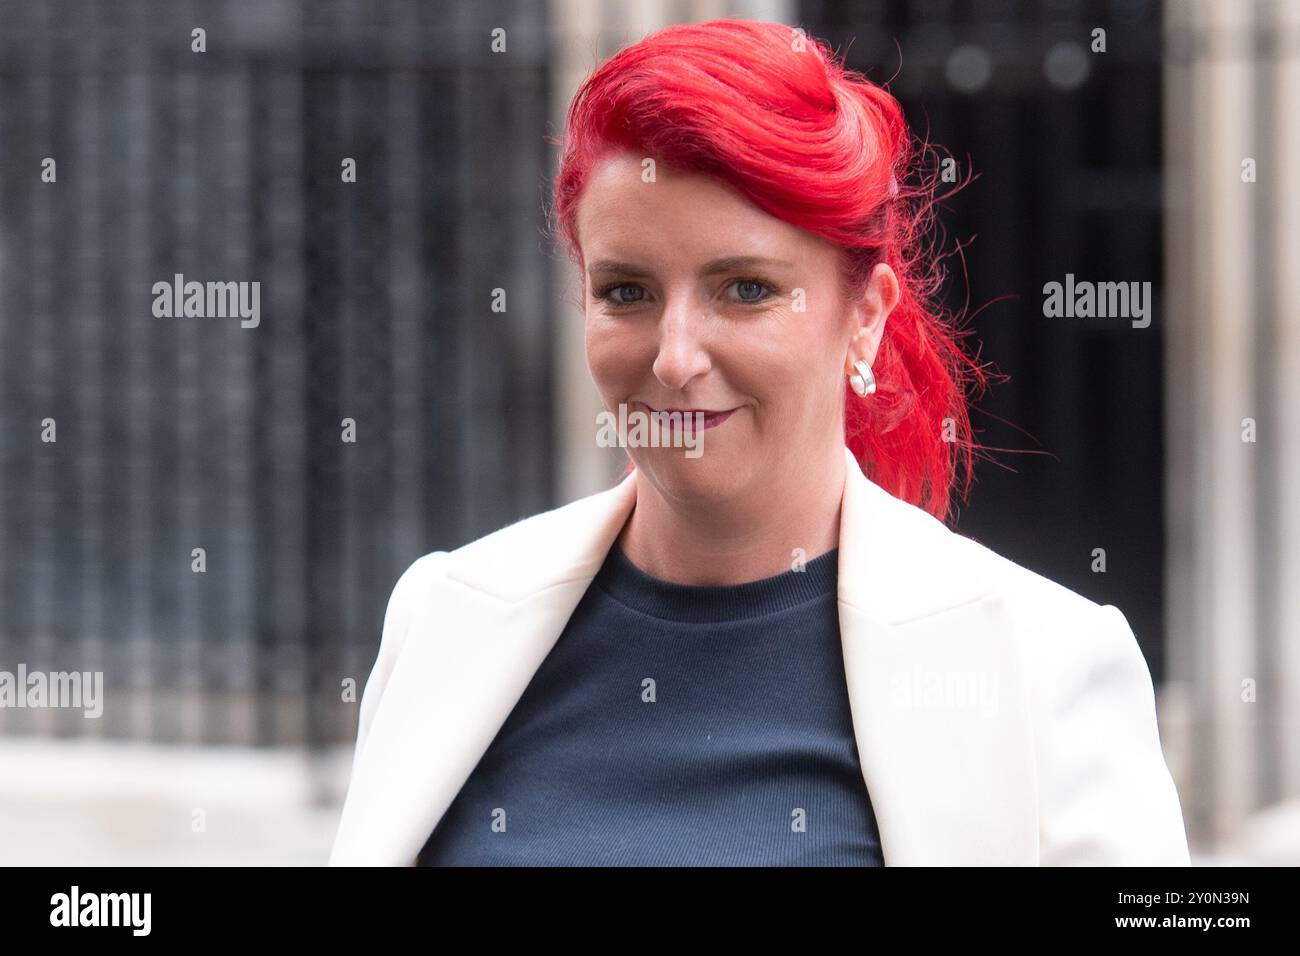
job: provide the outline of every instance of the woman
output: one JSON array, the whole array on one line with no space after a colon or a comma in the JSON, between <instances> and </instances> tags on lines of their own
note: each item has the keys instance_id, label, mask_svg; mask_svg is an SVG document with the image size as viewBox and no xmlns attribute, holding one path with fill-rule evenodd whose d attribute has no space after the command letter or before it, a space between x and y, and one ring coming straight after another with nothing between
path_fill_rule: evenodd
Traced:
<instances>
[{"instance_id":1,"label":"woman","mask_svg":"<svg viewBox=\"0 0 1300 956\"><path fill-rule=\"evenodd\" d=\"M607 412L671 415L670 442L627 444L633 467L616 487L416 561L395 585L361 709L353 772L331 864L967 865L1187 864L1180 802L1160 750L1150 673L1122 613L1071 592L950 531L943 522L972 452L965 393L981 375L930 303L937 272L921 251L933 182L907 186L916 155L898 102L798 32L779 24L731 20L668 28L620 52L589 77L572 101L553 211L582 279L587 361Z\"/></svg>"}]
</instances>

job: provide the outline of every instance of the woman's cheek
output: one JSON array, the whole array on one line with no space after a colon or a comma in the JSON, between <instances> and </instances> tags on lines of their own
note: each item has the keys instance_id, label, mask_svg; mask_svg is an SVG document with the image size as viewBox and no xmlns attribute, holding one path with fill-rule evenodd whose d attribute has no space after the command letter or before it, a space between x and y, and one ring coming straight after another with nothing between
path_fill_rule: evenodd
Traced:
<instances>
[{"instance_id":1,"label":"woman's cheek","mask_svg":"<svg viewBox=\"0 0 1300 956\"><path fill-rule=\"evenodd\" d=\"M632 364L628 359L628 354L625 348L620 347L619 337L604 331L595 330L588 335L587 346L588 363L594 379L603 392L608 390L617 391L620 385L625 384L628 377L628 370Z\"/></svg>"},{"instance_id":2,"label":"woman's cheek","mask_svg":"<svg viewBox=\"0 0 1300 956\"><path fill-rule=\"evenodd\" d=\"M592 348L608 362L646 354L647 350L653 348L656 326L605 318L596 320L589 328L589 342Z\"/></svg>"}]
</instances>

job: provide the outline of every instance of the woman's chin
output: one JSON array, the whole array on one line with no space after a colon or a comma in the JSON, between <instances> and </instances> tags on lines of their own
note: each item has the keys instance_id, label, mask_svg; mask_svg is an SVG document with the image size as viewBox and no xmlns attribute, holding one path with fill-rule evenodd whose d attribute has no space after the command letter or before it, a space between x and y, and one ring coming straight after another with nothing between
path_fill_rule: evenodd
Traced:
<instances>
[{"instance_id":1,"label":"woman's chin","mask_svg":"<svg viewBox=\"0 0 1300 956\"><path fill-rule=\"evenodd\" d=\"M682 502L718 501L727 499L737 493L743 485L742 469L735 468L726 454L704 455L689 458L682 449L670 448L643 449L637 466L652 482L665 498Z\"/></svg>"}]
</instances>

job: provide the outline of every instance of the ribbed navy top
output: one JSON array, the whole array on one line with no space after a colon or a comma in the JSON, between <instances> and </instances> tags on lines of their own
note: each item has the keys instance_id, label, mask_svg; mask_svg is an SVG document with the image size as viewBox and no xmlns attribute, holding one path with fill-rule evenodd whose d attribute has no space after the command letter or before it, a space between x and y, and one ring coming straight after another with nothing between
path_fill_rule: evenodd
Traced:
<instances>
[{"instance_id":1,"label":"ribbed navy top","mask_svg":"<svg viewBox=\"0 0 1300 956\"><path fill-rule=\"evenodd\" d=\"M837 549L806 563L804 569L734 586L688 586L656 579L635 566L615 543L555 645L418 856L420 865L484 866L491 865L883 865L877 828L857 754L845 681L836 600Z\"/></svg>"}]
</instances>

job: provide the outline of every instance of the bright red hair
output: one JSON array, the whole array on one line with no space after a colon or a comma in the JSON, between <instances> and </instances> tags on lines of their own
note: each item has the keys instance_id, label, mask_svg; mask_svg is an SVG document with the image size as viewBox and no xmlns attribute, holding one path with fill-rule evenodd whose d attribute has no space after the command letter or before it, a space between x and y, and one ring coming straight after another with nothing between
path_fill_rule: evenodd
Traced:
<instances>
[{"instance_id":1,"label":"bright red hair","mask_svg":"<svg viewBox=\"0 0 1300 956\"><path fill-rule=\"evenodd\" d=\"M845 292L859 295L876 262L889 263L898 277L901 298L887 320L873 368L878 391L863 400L845 383L845 441L869 479L888 491L946 521L955 488L968 494L974 448L968 414L968 385L987 385L982 369L959 346L960 331L935 301L944 276L929 248L938 168L922 168L926 148L913 139L896 98L844 64L824 43L783 24L729 19L667 27L616 53L585 80L570 103L561 163L554 186L553 212L573 261L583 264L575 226L577 201L594 166L609 152L625 147L679 170L713 175L733 186L765 212L838 245L844 253Z\"/></svg>"}]
</instances>

